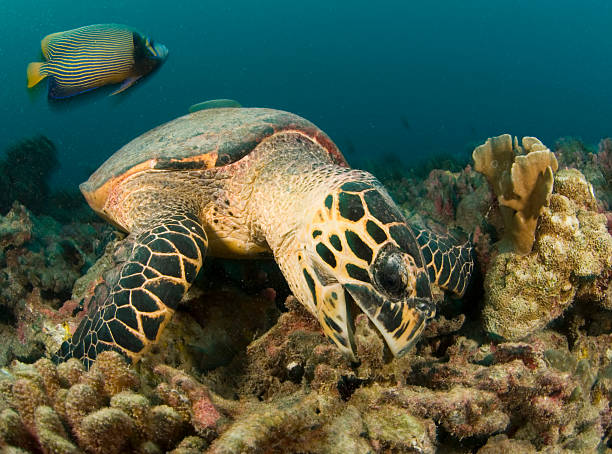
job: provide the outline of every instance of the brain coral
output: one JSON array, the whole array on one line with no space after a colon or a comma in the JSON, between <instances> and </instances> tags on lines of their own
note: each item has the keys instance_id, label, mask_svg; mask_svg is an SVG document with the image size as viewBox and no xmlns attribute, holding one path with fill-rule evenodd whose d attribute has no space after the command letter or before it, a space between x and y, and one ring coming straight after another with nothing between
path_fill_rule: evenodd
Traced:
<instances>
[{"instance_id":1,"label":"brain coral","mask_svg":"<svg viewBox=\"0 0 612 454\"><path fill-rule=\"evenodd\" d=\"M567 169L558 172L555 178L555 192L550 199L550 205L543 209L532 253L524 256L511 252L501 253L493 259L485 279L485 306L483 312L485 329L489 332L508 339L517 339L544 327L552 320L562 314L573 301L577 292L581 293L581 299L595 300L601 303L605 296L596 292L601 286L593 285L601 278L605 279L612 268L612 238L607 230L605 216L596 211L596 202L591 186L580 172L574 169Z\"/></svg>"}]
</instances>

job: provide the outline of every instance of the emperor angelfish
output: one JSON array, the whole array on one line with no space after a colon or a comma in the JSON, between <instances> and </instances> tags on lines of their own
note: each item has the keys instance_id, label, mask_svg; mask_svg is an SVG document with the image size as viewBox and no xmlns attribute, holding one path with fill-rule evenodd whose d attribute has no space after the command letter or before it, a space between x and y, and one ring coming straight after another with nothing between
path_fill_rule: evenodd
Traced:
<instances>
[{"instance_id":1,"label":"emperor angelfish","mask_svg":"<svg viewBox=\"0 0 612 454\"><path fill-rule=\"evenodd\" d=\"M33 87L47 76L49 81L48 98L59 99L70 97L109 84L123 83L112 95L122 92L163 63L168 56L168 49L162 44L153 42L150 38L127 26L116 24L97 24L82 27L72 30L50 34L41 40L42 53L47 61L29 63L27 70L28 88Z\"/></svg>"}]
</instances>

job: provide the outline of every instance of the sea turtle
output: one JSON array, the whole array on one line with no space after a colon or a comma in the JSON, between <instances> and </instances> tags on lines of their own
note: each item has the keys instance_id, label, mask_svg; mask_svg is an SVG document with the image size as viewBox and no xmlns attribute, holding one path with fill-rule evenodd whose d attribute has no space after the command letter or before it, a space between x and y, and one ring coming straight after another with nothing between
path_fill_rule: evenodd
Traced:
<instances>
[{"instance_id":1,"label":"sea turtle","mask_svg":"<svg viewBox=\"0 0 612 454\"><path fill-rule=\"evenodd\" d=\"M64 342L54 358L58 362L73 356L82 360L88 368L99 353L105 350L117 350L134 363L155 343L199 271L206 254L222 257L273 255L296 298L318 319L326 336L350 359L355 359L352 321L357 308L366 314L394 355L401 356L410 349L435 311L430 282L461 295L465 290L473 265L469 246L448 244L433 233L409 225L379 181L368 172L350 169L342 154L328 136L310 122L294 114L265 108L220 108L197 111L168 122L135 139L111 156L80 188L92 210L128 234L128 257L101 291L97 288L88 312L70 339Z\"/></svg>"}]
</instances>

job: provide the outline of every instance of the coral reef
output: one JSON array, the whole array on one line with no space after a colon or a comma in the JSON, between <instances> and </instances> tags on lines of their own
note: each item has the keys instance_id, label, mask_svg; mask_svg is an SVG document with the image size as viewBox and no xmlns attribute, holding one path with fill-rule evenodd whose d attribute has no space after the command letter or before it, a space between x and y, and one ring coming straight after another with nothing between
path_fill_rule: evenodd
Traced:
<instances>
[{"instance_id":1,"label":"coral reef","mask_svg":"<svg viewBox=\"0 0 612 454\"><path fill-rule=\"evenodd\" d=\"M612 233L612 188L612 139L608 138L603 139L598 143L597 151L587 146L577 139L571 138L562 138L557 141L555 145L555 152L559 159L560 165L564 167L577 169L584 174L588 181L592 184L594 195L596 196L599 209L604 212L608 220L608 230Z\"/></svg>"},{"instance_id":2,"label":"coral reef","mask_svg":"<svg viewBox=\"0 0 612 454\"><path fill-rule=\"evenodd\" d=\"M144 395L138 375L128 367L123 358L116 352L102 354L90 371L86 372L80 362L72 360L56 367L46 359L42 359L31 365L15 363L9 370L5 370L0 382L0 442L6 447L14 447L33 452L89 453L162 452L174 448L189 431L187 422L182 415L167 405L153 403Z\"/></svg>"},{"instance_id":3,"label":"coral reef","mask_svg":"<svg viewBox=\"0 0 612 454\"><path fill-rule=\"evenodd\" d=\"M559 166L555 157L537 138L527 137L522 138L522 148L518 146L516 137L513 144L511 135L505 134L488 140L473 151L475 170L485 175L499 202L499 207L504 223L504 234L498 246L500 251L511 251L521 254L528 254L532 249L538 217L548 202L553 186L553 175Z\"/></svg>"},{"instance_id":4,"label":"coral reef","mask_svg":"<svg viewBox=\"0 0 612 454\"><path fill-rule=\"evenodd\" d=\"M210 373L204 378L214 390L219 375L239 376L238 394L242 396L259 396L259 400L238 406L234 403L226 413L234 420L211 445L211 452L293 452L301 447L306 452L432 452L464 442L467 453L475 446L486 444L488 437L498 433L515 434L507 443L558 452L579 447L584 450L595 449L610 429L609 351L604 346L610 335L594 338L582 337L570 351L564 337L552 331L544 332L521 343L482 344L459 335L456 328L443 336L434 335L422 343L414 356L390 362L383 362L383 343L362 315L356 321L356 341L361 361L359 365L347 365L318 331L302 309L290 302L290 309L269 332L249 347L246 359L241 359L228 368ZM343 438L331 443L330 434L342 426ZM446 434L446 442L436 436L436 431ZM490 447L502 441L497 439L489 442Z\"/></svg>"},{"instance_id":5,"label":"coral reef","mask_svg":"<svg viewBox=\"0 0 612 454\"><path fill-rule=\"evenodd\" d=\"M56 325L66 317L55 312L71 295L73 285L82 272L92 265L100 252L102 238L113 230L103 224L90 225L77 223L62 225L49 217L36 217L19 203L15 203L9 213L0 219L0 314L0 335L4 340L0 346L0 365L5 365L13 359L32 362L43 355L51 332L58 333ZM70 305L64 305L66 311Z\"/></svg>"},{"instance_id":6,"label":"coral reef","mask_svg":"<svg viewBox=\"0 0 612 454\"><path fill-rule=\"evenodd\" d=\"M560 170L556 173L549 205L541 207L531 253L523 255L493 247L506 230L503 216L484 176L468 166L460 170L433 169L426 175L392 173L392 190L402 194L405 215L416 222L430 219L473 234L481 274L463 300L441 299L437 312L412 353L392 360L379 334L362 313L353 321L358 363L348 363L322 333L316 320L289 294L281 274L272 263L208 261L205 271L185 297L159 343L135 366L128 366L117 353L104 352L88 372L76 359L56 366L41 356L52 353L66 332L75 327L91 296L123 258L109 253L122 238L103 224L61 224L48 217L34 215L18 203L0 221L0 303L1 307L0 386L0 447L2 452L105 453L355 453L537 453L609 452L612 448L612 240L608 232L610 143L603 140L597 150L570 140L558 143Z\"/></svg>"},{"instance_id":7,"label":"coral reef","mask_svg":"<svg viewBox=\"0 0 612 454\"><path fill-rule=\"evenodd\" d=\"M609 281L612 268L612 238L608 232L606 217L596 211L596 203L591 186L580 172L574 169L559 171L555 179L555 191L550 200L550 206L544 209L538 230L533 253L523 256L512 253L502 253L496 256L491 264L485 279L485 304L483 315L485 330L508 339L518 339L545 326L552 320L560 316L574 300L578 293L582 299L596 304L609 305Z\"/></svg>"},{"instance_id":8,"label":"coral reef","mask_svg":"<svg viewBox=\"0 0 612 454\"><path fill-rule=\"evenodd\" d=\"M463 327L425 339L412 356L389 362L382 361L383 343L364 315L356 320L356 343L362 358L361 364L347 365L307 318L307 313L290 301L290 309L268 333L231 364L197 376L166 365L158 365L147 371L127 366L118 353L104 352L88 372L74 359L56 367L44 358L31 365L15 363L0 377L0 442L29 452L208 452L212 453L301 452L459 452L492 452L519 447L527 452L592 452L603 449L611 431L612 364L609 352L610 335L580 336L571 349L563 335L546 330L519 343L484 344L459 334ZM231 399L218 394L233 389Z\"/></svg>"}]
</instances>

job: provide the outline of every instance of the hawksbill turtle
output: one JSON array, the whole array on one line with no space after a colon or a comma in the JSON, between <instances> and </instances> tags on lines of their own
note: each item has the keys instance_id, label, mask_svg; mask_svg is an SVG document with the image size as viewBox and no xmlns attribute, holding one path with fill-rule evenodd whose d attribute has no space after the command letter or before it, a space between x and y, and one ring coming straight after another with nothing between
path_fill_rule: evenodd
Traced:
<instances>
[{"instance_id":1,"label":"hawksbill turtle","mask_svg":"<svg viewBox=\"0 0 612 454\"><path fill-rule=\"evenodd\" d=\"M182 298L196 278L206 256L231 257L273 256L297 299L317 318L325 334L351 361L355 359L353 320L357 309L365 313L395 357L403 355L411 348L435 311L431 283L462 296L473 268L470 244L452 245L431 231L409 225L381 183L370 173L350 168L340 151L325 133L305 119L291 113L263 108L219 108L196 111L168 122L136 138L112 155L80 188L93 211L128 234L128 258L118 268L101 292L97 288L87 313L70 339L65 341L53 358L58 362L76 356L89 367L101 351L116 350L135 363L157 341Z\"/></svg>"}]
</instances>

